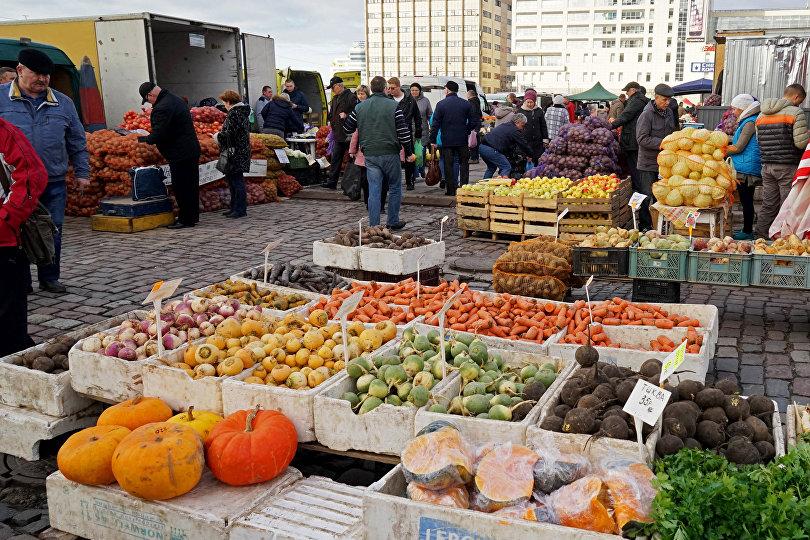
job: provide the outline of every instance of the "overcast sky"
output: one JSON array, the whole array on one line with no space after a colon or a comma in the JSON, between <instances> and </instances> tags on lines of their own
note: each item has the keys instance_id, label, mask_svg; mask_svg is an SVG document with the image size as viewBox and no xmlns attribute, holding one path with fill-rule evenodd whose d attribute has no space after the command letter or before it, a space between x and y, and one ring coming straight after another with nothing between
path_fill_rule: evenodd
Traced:
<instances>
[{"instance_id":1,"label":"overcast sky","mask_svg":"<svg viewBox=\"0 0 810 540\"><path fill-rule=\"evenodd\" d=\"M179 0L166 1L142 0L138 2L119 0L72 0L68 1L38 0L34 3L2 0L5 8L0 12L0 19L71 17L139 12L149 12L239 27L244 32L262 35L269 35L275 39L277 68L290 66L300 69L320 71L327 82L331 74L331 62L336 56L347 56L352 42L364 39L363 0L342 0L331 2L320 0L288 0L283 2L276 0L265 1Z\"/></svg>"}]
</instances>

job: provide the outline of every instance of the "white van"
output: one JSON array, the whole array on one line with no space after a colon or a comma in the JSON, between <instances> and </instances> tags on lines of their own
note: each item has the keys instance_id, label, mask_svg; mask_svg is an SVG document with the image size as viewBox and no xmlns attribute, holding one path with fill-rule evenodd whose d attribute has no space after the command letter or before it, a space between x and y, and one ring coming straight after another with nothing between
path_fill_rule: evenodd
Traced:
<instances>
[{"instance_id":1,"label":"white van","mask_svg":"<svg viewBox=\"0 0 810 540\"><path fill-rule=\"evenodd\" d=\"M401 77L400 79L404 92L407 92L410 85L415 82L419 83L422 87L423 92L430 102L434 110L437 102L445 97L445 86L448 81L453 80L459 85L459 93L460 97L465 97L466 91L473 90L477 93L480 101L483 114L488 114L490 107L482 88L476 83L470 80L466 80L456 77L427 76Z\"/></svg>"}]
</instances>

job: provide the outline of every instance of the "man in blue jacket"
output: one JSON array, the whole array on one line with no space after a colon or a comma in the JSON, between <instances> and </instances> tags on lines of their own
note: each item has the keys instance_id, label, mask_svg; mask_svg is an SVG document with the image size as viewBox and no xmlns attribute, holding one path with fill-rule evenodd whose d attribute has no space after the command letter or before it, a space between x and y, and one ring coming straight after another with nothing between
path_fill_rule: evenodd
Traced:
<instances>
[{"instance_id":1,"label":"man in blue jacket","mask_svg":"<svg viewBox=\"0 0 810 540\"><path fill-rule=\"evenodd\" d=\"M287 79L284 84L284 93L288 95L292 106L293 111L297 113L303 123L303 116L311 111L307 100L304 94L301 90L296 88L294 81L291 79Z\"/></svg>"},{"instance_id":2,"label":"man in blue jacket","mask_svg":"<svg viewBox=\"0 0 810 540\"><path fill-rule=\"evenodd\" d=\"M51 264L41 266L37 269L40 289L59 294L66 293L66 287L59 282L60 270L61 239L67 195L65 178L70 164L73 165L75 176L80 185L89 184L89 158L86 146L85 131L72 100L63 94L48 87L54 68L53 61L44 53L38 50L25 48L18 53L17 80L0 86L0 117L19 128L32 144L48 173L48 184L39 200L48 210L57 229L55 237L55 261Z\"/></svg>"},{"instance_id":3,"label":"man in blue jacket","mask_svg":"<svg viewBox=\"0 0 810 540\"><path fill-rule=\"evenodd\" d=\"M532 152L523 131L527 123L527 118L522 112L514 115L511 121L498 126L485 136L479 148L479 154L487 165L487 169L483 177L485 179L492 178L497 168L503 177L509 177L512 167L509 157L514 154L515 149L519 149L525 156L531 156Z\"/></svg>"},{"instance_id":4,"label":"man in blue jacket","mask_svg":"<svg viewBox=\"0 0 810 540\"><path fill-rule=\"evenodd\" d=\"M454 159L457 155L460 165L460 185L468 184L469 177L469 134L480 129L481 122L473 112L471 104L465 99L460 98L457 94L459 87L457 83L451 80L446 83L445 88L446 97L437 103L434 113L431 128L431 144L434 152L438 134L441 130L442 142L441 153L446 173L446 194L454 197L459 183L454 173L453 165Z\"/></svg>"}]
</instances>

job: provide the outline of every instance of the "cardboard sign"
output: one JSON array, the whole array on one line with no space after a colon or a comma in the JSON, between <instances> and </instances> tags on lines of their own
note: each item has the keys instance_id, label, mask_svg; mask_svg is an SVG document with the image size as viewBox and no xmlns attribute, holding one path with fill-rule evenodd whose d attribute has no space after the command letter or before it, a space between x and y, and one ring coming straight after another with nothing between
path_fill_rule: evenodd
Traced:
<instances>
[{"instance_id":1,"label":"cardboard sign","mask_svg":"<svg viewBox=\"0 0 810 540\"><path fill-rule=\"evenodd\" d=\"M651 426L654 426L661 415L668 402L671 392L650 383L643 379L639 379L631 394L623 408L624 411Z\"/></svg>"},{"instance_id":2,"label":"cardboard sign","mask_svg":"<svg viewBox=\"0 0 810 540\"><path fill-rule=\"evenodd\" d=\"M587 281L584 287L585 287L586 296L588 307L590 320L588 324L589 326L594 322L589 294L589 286L592 284L594 277L592 274Z\"/></svg>"},{"instance_id":3,"label":"cardboard sign","mask_svg":"<svg viewBox=\"0 0 810 540\"><path fill-rule=\"evenodd\" d=\"M686 352L687 340L685 339L673 352L671 352L664 360L660 377L660 384L663 384L666 379L673 374L684 361Z\"/></svg>"},{"instance_id":4,"label":"cardboard sign","mask_svg":"<svg viewBox=\"0 0 810 540\"><path fill-rule=\"evenodd\" d=\"M345 363L348 364L350 357L348 347L347 316L356 309L364 294L364 291L358 291L345 300L344 301L336 314L336 318L340 319L343 350Z\"/></svg>"},{"instance_id":5,"label":"cardboard sign","mask_svg":"<svg viewBox=\"0 0 810 540\"><path fill-rule=\"evenodd\" d=\"M289 158L287 154L284 150L285 149L280 149L276 148L278 149L274 149L275 154L277 157L278 161L282 164L289 164Z\"/></svg>"},{"instance_id":6,"label":"cardboard sign","mask_svg":"<svg viewBox=\"0 0 810 540\"><path fill-rule=\"evenodd\" d=\"M449 298L437 314L439 322L440 342L440 358L445 360L445 364L443 364L443 379L447 377L446 363L445 342L445 323L446 313L464 290L460 289Z\"/></svg>"},{"instance_id":7,"label":"cardboard sign","mask_svg":"<svg viewBox=\"0 0 810 540\"><path fill-rule=\"evenodd\" d=\"M159 281L154 284L150 292L142 303L144 305L168 298L172 296L182 281L182 278L165 281Z\"/></svg>"},{"instance_id":8,"label":"cardboard sign","mask_svg":"<svg viewBox=\"0 0 810 540\"><path fill-rule=\"evenodd\" d=\"M694 228L700 215L699 211L688 212L686 219L686 223L685 221L686 226L690 228Z\"/></svg>"},{"instance_id":9,"label":"cardboard sign","mask_svg":"<svg viewBox=\"0 0 810 540\"><path fill-rule=\"evenodd\" d=\"M243 174L246 177L258 177L262 178L266 177L267 171L267 160L263 159L250 159L250 168L248 172Z\"/></svg>"},{"instance_id":10,"label":"cardboard sign","mask_svg":"<svg viewBox=\"0 0 810 540\"><path fill-rule=\"evenodd\" d=\"M448 221L449 217L450 216L446 215L444 216L443 216L440 222L440 229L439 242L443 241L442 240L443 234L443 226L446 221Z\"/></svg>"}]
</instances>

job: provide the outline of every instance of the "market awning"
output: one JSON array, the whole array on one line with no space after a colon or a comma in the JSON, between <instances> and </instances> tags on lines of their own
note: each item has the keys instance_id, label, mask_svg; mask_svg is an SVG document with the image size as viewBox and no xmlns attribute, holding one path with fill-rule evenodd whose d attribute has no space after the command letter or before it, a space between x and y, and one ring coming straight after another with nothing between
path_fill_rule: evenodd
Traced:
<instances>
[{"instance_id":1,"label":"market awning","mask_svg":"<svg viewBox=\"0 0 810 540\"><path fill-rule=\"evenodd\" d=\"M581 93L568 96L568 99L572 101L609 101L617 99L618 96L609 92L602 86L600 82L598 82L590 89Z\"/></svg>"},{"instance_id":2,"label":"market awning","mask_svg":"<svg viewBox=\"0 0 810 540\"><path fill-rule=\"evenodd\" d=\"M685 82L675 86L672 88L676 96L677 95L699 94L708 93L712 93L712 80L710 79L701 78L693 81Z\"/></svg>"}]
</instances>

